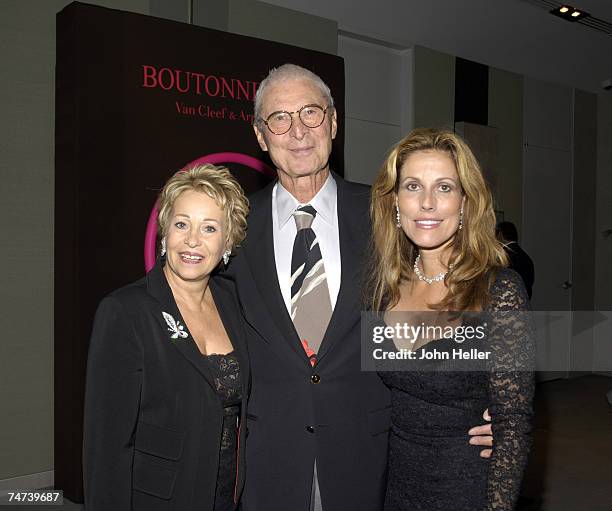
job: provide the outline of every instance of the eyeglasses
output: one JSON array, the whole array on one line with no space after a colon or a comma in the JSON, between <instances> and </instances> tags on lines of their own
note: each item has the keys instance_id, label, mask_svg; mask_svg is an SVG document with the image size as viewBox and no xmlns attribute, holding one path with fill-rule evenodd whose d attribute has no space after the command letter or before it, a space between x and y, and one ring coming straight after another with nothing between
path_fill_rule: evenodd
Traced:
<instances>
[{"instance_id":1,"label":"eyeglasses","mask_svg":"<svg viewBox=\"0 0 612 511\"><path fill-rule=\"evenodd\" d=\"M266 119L260 119L274 135L282 135L288 132L291 128L293 120L293 115L297 113L299 118L303 125L309 128L317 128L323 123L327 111L330 107L323 108L322 106L315 104L308 104L293 112L281 111L272 112Z\"/></svg>"}]
</instances>

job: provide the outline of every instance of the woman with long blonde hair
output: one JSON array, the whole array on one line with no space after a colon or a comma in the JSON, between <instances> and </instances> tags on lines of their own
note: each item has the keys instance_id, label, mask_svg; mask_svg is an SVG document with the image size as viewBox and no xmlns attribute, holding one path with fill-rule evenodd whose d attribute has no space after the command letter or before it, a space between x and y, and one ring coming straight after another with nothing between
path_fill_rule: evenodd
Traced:
<instances>
[{"instance_id":1,"label":"woman with long blonde hair","mask_svg":"<svg viewBox=\"0 0 612 511\"><path fill-rule=\"evenodd\" d=\"M528 307L528 299L519 275L506 268L507 258L495 235L495 216L490 192L474 155L466 143L450 130L416 129L396 145L389 154L371 190L372 248L366 289L369 308L379 312L388 326L397 318L417 318L423 330L408 340L396 329L390 349L421 365L387 365L378 373L392 391L392 426L390 438L388 485L384 510L512 510L516 501L529 447L534 375L529 369L530 344L524 312ZM464 441L468 430L488 407L492 420L494 444L490 459L478 456L479 448ZM482 333L480 338L465 342L466 328ZM464 315L468 311L477 317L466 327ZM424 335L426 325L440 337Z\"/></svg>"}]
</instances>

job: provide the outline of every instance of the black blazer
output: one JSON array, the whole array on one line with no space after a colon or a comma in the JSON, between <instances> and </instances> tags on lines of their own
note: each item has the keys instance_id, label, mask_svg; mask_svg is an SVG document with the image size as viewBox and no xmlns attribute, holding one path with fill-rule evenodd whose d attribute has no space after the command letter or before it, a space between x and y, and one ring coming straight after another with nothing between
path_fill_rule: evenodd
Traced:
<instances>
[{"instance_id":1,"label":"black blazer","mask_svg":"<svg viewBox=\"0 0 612 511\"><path fill-rule=\"evenodd\" d=\"M504 248L509 259L509 268L514 269L521 277L525 285L530 300L532 296L532 290L535 279L535 270L533 261L517 242L510 242L504 245Z\"/></svg>"},{"instance_id":2,"label":"black blazer","mask_svg":"<svg viewBox=\"0 0 612 511\"><path fill-rule=\"evenodd\" d=\"M362 257L368 244L370 222L368 217L369 187L348 182L334 174L337 185L337 204L341 259L341 284L334 312L319 351L315 368L311 367L283 301L276 272L273 243L271 194L274 183L252 196L247 238L229 268L238 288L240 301L249 327L248 344L252 375L252 386L247 415L248 434L246 447L247 476L242 503L244 511L306 511L310 497L315 457L324 511L364 510L373 511L382 510L385 486L388 434L390 422L390 394L376 373L362 373L360 365L360 287Z\"/></svg>"},{"instance_id":3,"label":"black blazer","mask_svg":"<svg viewBox=\"0 0 612 511\"><path fill-rule=\"evenodd\" d=\"M145 278L112 293L101 302L96 315L89 351L85 405L84 448L85 505L88 511L152 511L156 510L207 511L213 509L223 417L221 402L214 389L213 377L183 321L162 269L160 261ZM209 285L222 320L239 359L243 386L242 424L245 418L249 371L244 335L244 329L232 283L213 276ZM176 337L161 313L168 313L184 327L189 337ZM239 447L239 467L236 481L235 500L239 498L244 480L244 458ZM239 430L239 445L244 446L245 428Z\"/></svg>"}]
</instances>

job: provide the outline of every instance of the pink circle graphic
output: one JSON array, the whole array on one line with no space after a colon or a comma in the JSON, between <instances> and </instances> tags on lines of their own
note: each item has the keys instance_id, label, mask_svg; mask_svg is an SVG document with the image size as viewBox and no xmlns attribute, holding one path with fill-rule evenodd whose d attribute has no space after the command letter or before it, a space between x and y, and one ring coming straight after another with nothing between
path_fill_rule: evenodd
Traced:
<instances>
[{"instance_id":1,"label":"pink circle graphic","mask_svg":"<svg viewBox=\"0 0 612 511\"><path fill-rule=\"evenodd\" d=\"M203 156L185 165L182 170L184 170L194 165L210 163L211 164L234 163L243 165L250 168L271 178L276 178L276 172L270 166L254 157L240 153L232 152L220 152ZM156 257L157 219L158 212L157 201L152 209L147 222L144 244L144 255L145 271L148 272L152 269L155 263Z\"/></svg>"}]
</instances>

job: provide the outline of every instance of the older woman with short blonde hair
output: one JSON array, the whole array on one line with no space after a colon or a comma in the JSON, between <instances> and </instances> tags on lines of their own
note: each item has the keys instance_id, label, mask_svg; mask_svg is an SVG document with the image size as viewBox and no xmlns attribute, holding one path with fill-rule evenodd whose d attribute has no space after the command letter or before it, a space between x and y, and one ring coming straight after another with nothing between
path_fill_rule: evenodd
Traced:
<instances>
[{"instance_id":1,"label":"older woman with short blonde hair","mask_svg":"<svg viewBox=\"0 0 612 511\"><path fill-rule=\"evenodd\" d=\"M165 185L160 195L158 203L158 231L162 236L167 232L170 221L170 217L174 203L181 193L191 190L205 193L214 200L224 213L225 220L228 227L227 234L228 240L233 248L237 246L245 239L249 206L243 190L227 168L208 164L194 166L175 174Z\"/></svg>"},{"instance_id":2,"label":"older woman with short blonde hair","mask_svg":"<svg viewBox=\"0 0 612 511\"><path fill-rule=\"evenodd\" d=\"M231 263L229 254L245 237L248 202L241 188L228 169L211 165L197 165L176 174L166 183L160 195L158 221L161 249L156 265L143 279L113 292L102 301L97 312L90 344L87 374L84 439L85 497L88 511L148 511L161 508L200 511L228 511L236 509L244 481L244 459L242 452L249 374L245 332L233 284L222 276L224 267Z\"/></svg>"}]
</instances>

